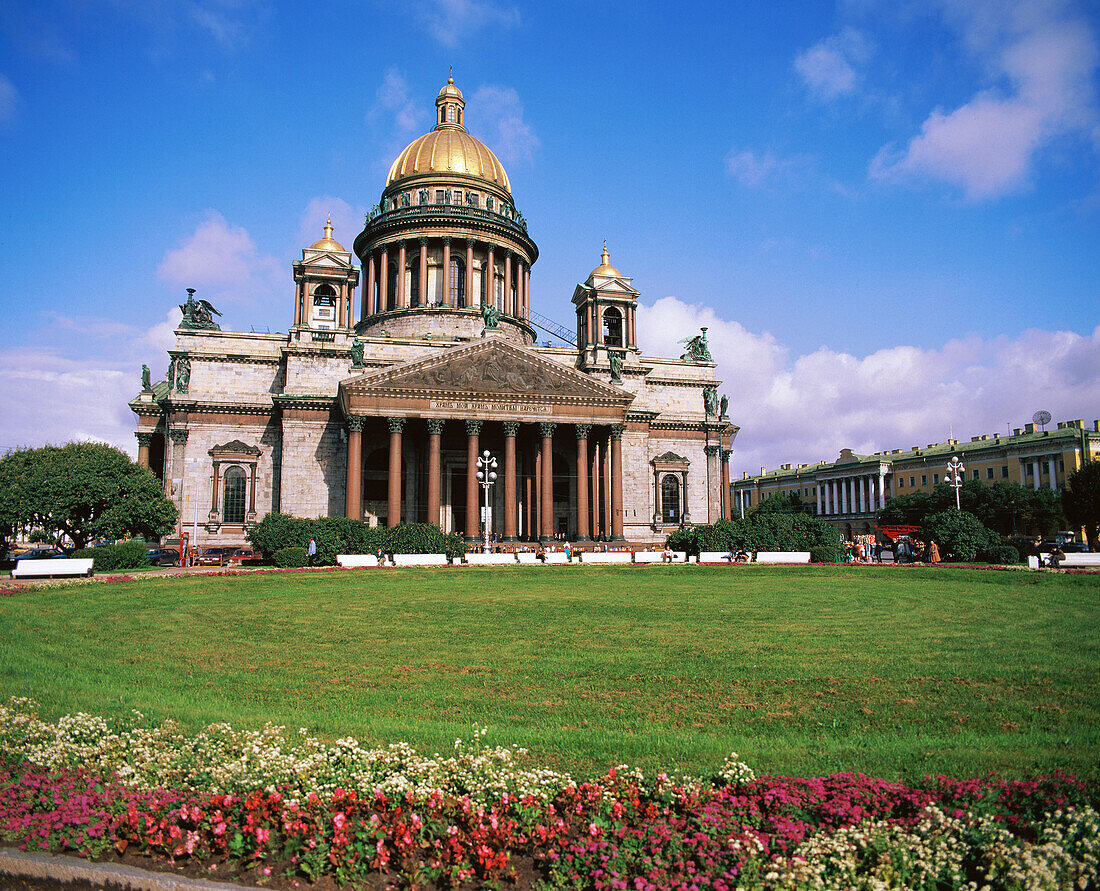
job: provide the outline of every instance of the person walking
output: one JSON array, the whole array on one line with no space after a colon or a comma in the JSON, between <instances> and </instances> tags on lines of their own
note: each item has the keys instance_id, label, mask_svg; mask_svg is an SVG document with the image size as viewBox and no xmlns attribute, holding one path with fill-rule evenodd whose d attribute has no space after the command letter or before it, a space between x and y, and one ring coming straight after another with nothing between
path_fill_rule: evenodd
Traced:
<instances>
[{"instance_id":1,"label":"person walking","mask_svg":"<svg viewBox=\"0 0 1100 891\"><path fill-rule=\"evenodd\" d=\"M317 549L315 539L311 536L307 549L307 561L310 566L314 565Z\"/></svg>"}]
</instances>

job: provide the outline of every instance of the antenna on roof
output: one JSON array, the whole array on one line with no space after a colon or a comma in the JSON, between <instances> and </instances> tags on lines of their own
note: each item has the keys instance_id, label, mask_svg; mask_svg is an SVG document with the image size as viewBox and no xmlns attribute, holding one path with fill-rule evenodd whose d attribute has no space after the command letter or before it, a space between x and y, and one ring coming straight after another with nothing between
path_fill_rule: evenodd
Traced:
<instances>
[{"instance_id":1,"label":"antenna on roof","mask_svg":"<svg viewBox=\"0 0 1100 891\"><path fill-rule=\"evenodd\" d=\"M1051 412L1044 410L1038 410L1033 416L1033 422L1040 425L1042 431L1045 432L1045 425L1051 421L1052 417Z\"/></svg>"}]
</instances>

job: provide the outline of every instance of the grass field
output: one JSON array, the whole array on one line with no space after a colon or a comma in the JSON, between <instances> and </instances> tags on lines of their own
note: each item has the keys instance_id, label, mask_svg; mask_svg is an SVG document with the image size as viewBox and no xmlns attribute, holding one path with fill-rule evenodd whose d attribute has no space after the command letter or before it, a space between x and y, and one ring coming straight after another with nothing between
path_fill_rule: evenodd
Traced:
<instances>
[{"instance_id":1,"label":"grass field","mask_svg":"<svg viewBox=\"0 0 1100 891\"><path fill-rule=\"evenodd\" d=\"M32 696L49 718L75 711L117 716L139 708L151 721L172 717L191 729L216 720L251 727L270 721L332 737L351 735L368 742L406 740L427 751L446 751L474 725L490 728L486 743L524 745L548 765L586 773L624 762L655 770L709 771L732 749L760 772L805 775L854 770L896 779L940 772L970 777L994 770L1017 777L1058 768L1100 779L1100 580L1097 576L900 568L658 567L332 572L156 579L28 592L0 598L0 694Z\"/></svg>"}]
</instances>

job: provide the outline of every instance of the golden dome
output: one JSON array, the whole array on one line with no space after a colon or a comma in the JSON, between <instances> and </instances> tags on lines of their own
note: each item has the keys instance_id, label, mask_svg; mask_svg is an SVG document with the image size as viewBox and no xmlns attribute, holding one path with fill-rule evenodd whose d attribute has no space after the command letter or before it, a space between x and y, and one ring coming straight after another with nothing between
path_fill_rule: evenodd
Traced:
<instances>
[{"instance_id":1,"label":"golden dome","mask_svg":"<svg viewBox=\"0 0 1100 891\"><path fill-rule=\"evenodd\" d=\"M437 124L433 130L410 143L399 155L391 167L386 182L387 188L402 179L429 174L462 175L483 179L510 194L510 183L502 164L488 147L465 131L463 123L464 102L461 91L453 85L453 77L441 90L437 99Z\"/></svg>"},{"instance_id":2,"label":"golden dome","mask_svg":"<svg viewBox=\"0 0 1100 891\"><path fill-rule=\"evenodd\" d=\"M609 254L607 250L605 238L601 260L601 264L592 271L590 278L594 276L622 277L622 273L615 267L609 264Z\"/></svg>"},{"instance_id":3,"label":"golden dome","mask_svg":"<svg viewBox=\"0 0 1100 891\"><path fill-rule=\"evenodd\" d=\"M324 228L325 236L313 244L310 249L346 252L343 246L332 238L333 228L329 217Z\"/></svg>"}]
</instances>

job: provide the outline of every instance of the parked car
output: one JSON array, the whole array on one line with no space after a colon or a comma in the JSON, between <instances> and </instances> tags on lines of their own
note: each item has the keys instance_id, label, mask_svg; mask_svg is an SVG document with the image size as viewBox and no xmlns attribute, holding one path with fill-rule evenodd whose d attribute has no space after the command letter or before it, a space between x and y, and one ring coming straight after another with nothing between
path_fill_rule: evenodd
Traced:
<instances>
[{"instance_id":1,"label":"parked car","mask_svg":"<svg viewBox=\"0 0 1100 891\"><path fill-rule=\"evenodd\" d=\"M15 556L16 562L24 560L53 559L66 558L70 555L64 551L55 547L39 547L24 552Z\"/></svg>"},{"instance_id":2,"label":"parked car","mask_svg":"<svg viewBox=\"0 0 1100 891\"><path fill-rule=\"evenodd\" d=\"M150 548L147 552L147 557L149 564L157 566L177 566L179 563L179 551L176 549L160 547Z\"/></svg>"},{"instance_id":3,"label":"parked car","mask_svg":"<svg viewBox=\"0 0 1100 891\"><path fill-rule=\"evenodd\" d=\"M238 548L226 559L226 564L239 566L248 565L259 565L262 561L261 555L256 552L251 548Z\"/></svg>"},{"instance_id":4,"label":"parked car","mask_svg":"<svg viewBox=\"0 0 1100 891\"><path fill-rule=\"evenodd\" d=\"M235 547L207 547L202 549L202 554L195 557L194 561L194 565L203 566L221 566L225 565L230 557L236 549Z\"/></svg>"}]
</instances>

